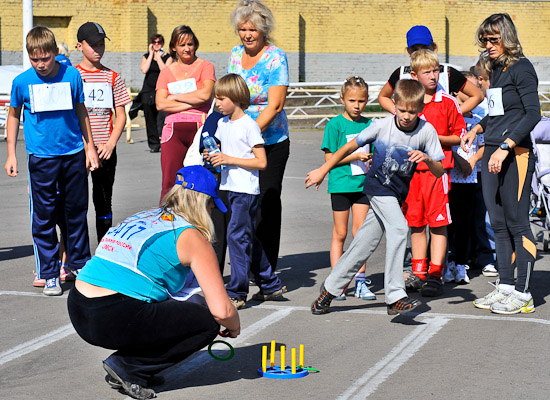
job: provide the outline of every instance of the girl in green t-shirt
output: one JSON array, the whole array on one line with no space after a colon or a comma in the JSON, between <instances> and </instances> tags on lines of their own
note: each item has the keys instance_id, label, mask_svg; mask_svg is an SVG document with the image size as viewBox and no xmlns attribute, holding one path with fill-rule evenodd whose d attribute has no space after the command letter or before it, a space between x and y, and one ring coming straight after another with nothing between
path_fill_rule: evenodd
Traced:
<instances>
[{"instance_id":1,"label":"girl in green t-shirt","mask_svg":"<svg viewBox=\"0 0 550 400\"><path fill-rule=\"evenodd\" d=\"M352 234L354 235L364 221L370 206L367 198L363 191L365 176L369 166L368 161L371 157L370 148L360 148L345 158L334 168L329 173L328 191L331 195L334 225L330 249L330 260L332 269L343 253L343 248L347 233L350 210L352 215ZM341 89L341 100L344 105L344 112L331 120L326 125L322 148L325 153L325 161L331 158L333 154L342 146L356 137L358 133L370 125L371 120L361 116L368 100L368 86L361 77L355 76L347 79ZM368 288L369 280L365 279L365 266L363 266L356 276L355 297L359 297L365 300L374 300L375 296ZM345 291L334 300L346 300Z\"/></svg>"}]
</instances>

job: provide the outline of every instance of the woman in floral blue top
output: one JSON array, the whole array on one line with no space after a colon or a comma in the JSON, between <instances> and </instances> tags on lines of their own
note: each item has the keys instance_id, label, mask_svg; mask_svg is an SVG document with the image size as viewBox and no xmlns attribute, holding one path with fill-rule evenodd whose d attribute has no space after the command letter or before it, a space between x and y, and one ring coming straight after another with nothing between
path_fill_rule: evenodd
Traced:
<instances>
[{"instance_id":1,"label":"woman in floral blue top","mask_svg":"<svg viewBox=\"0 0 550 400\"><path fill-rule=\"evenodd\" d=\"M227 72L238 74L244 78L250 90L251 98L251 105L246 111L261 127L267 158L267 169L260 172L260 192L256 236L261 246L254 245L254 263L270 262L275 270L278 257L281 228L281 195L283 175L289 155L289 135L288 122L284 107L289 81L288 65L285 52L273 45L270 35L274 27L274 19L270 10L260 0L242 0L231 14L231 20L243 44L232 49Z\"/></svg>"}]
</instances>

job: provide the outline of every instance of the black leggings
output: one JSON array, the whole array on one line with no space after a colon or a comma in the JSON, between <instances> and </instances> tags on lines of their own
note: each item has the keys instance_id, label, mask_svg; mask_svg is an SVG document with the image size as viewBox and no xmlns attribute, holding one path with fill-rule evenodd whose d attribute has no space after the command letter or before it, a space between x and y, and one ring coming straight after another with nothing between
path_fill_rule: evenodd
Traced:
<instances>
[{"instance_id":1,"label":"black leggings","mask_svg":"<svg viewBox=\"0 0 550 400\"><path fill-rule=\"evenodd\" d=\"M255 265L265 265L268 261L275 271L277 264L280 244L282 217L282 204L281 200L282 186L284 173L290 152L290 142L288 138L285 141L264 147L266 152L267 160L267 169L259 171L259 178L260 190L258 210L256 225L256 238L253 250L253 259L252 263Z\"/></svg>"},{"instance_id":2,"label":"black leggings","mask_svg":"<svg viewBox=\"0 0 550 400\"><path fill-rule=\"evenodd\" d=\"M68 310L71 321L77 333L89 344L117 351L104 361L124 380L147 387L153 385L155 375L167 368L175 365L214 340L220 329L207 307L195 303L178 301L171 299L161 302L148 303L120 294L88 299L73 287L68 296Z\"/></svg>"},{"instance_id":3,"label":"black leggings","mask_svg":"<svg viewBox=\"0 0 550 400\"><path fill-rule=\"evenodd\" d=\"M101 166L97 169L91 172L93 186L92 191L92 196L96 214L96 230L99 243L112 224L112 198L117 162L116 147L108 160L101 160Z\"/></svg>"},{"instance_id":4,"label":"black leggings","mask_svg":"<svg viewBox=\"0 0 550 400\"><path fill-rule=\"evenodd\" d=\"M536 256L536 247L534 237L530 227L529 216L530 194L531 181L535 166L533 151L527 148L517 147L513 149L503 163L501 173L495 174L488 171L488 161L498 147L486 145L483 157L482 178L484 199L495 235L495 249L499 267L500 283L512 285L520 292L528 292L532 272ZM517 280L514 279L514 271L517 267Z\"/></svg>"}]
</instances>

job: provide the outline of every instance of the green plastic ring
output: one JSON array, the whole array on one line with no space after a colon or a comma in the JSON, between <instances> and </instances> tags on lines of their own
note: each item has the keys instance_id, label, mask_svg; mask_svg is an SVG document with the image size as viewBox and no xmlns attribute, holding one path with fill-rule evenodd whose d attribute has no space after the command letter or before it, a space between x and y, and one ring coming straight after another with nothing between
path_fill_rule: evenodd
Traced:
<instances>
[{"instance_id":1,"label":"green plastic ring","mask_svg":"<svg viewBox=\"0 0 550 400\"><path fill-rule=\"evenodd\" d=\"M211 342L208 347L208 352L210 356L217 360L222 361L227 361L233 358L234 357L235 351L233 347L227 342L220 340L216 340L212 342ZM212 352L212 346L218 343L227 345L230 351L230 353L228 357L220 357L216 355Z\"/></svg>"}]
</instances>

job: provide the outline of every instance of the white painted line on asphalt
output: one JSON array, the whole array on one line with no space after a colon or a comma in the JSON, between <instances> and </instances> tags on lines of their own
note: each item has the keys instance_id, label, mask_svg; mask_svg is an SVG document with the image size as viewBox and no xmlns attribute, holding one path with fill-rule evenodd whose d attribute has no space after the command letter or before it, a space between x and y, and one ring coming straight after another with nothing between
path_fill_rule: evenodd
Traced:
<instances>
[{"instance_id":1,"label":"white painted line on asphalt","mask_svg":"<svg viewBox=\"0 0 550 400\"><path fill-rule=\"evenodd\" d=\"M0 291L0 295L9 295L24 296L33 297L54 298L62 298L66 299L68 295L66 294L59 296L46 296L42 293L32 292L12 291Z\"/></svg>"},{"instance_id":2,"label":"white painted line on asphalt","mask_svg":"<svg viewBox=\"0 0 550 400\"><path fill-rule=\"evenodd\" d=\"M235 347L240 344L244 343L250 338L257 334L269 326L274 324L291 314L295 310L291 307L280 309L264 318L263 318L244 329L238 337L234 340L230 339L228 342ZM189 374L194 372L199 368L215 360L205 351L185 361L183 368L175 368L167 372L165 376L166 382L179 382Z\"/></svg>"},{"instance_id":3,"label":"white painted line on asphalt","mask_svg":"<svg viewBox=\"0 0 550 400\"><path fill-rule=\"evenodd\" d=\"M75 331L71 323L66 325L51 332L14 347L4 352L0 353L0 366L8 362L32 352L38 350L64 338L76 332Z\"/></svg>"},{"instance_id":4,"label":"white painted line on asphalt","mask_svg":"<svg viewBox=\"0 0 550 400\"><path fill-rule=\"evenodd\" d=\"M533 323L545 325L550 325L550 320L535 318L528 316L508 316L486 315L453 314L449 313L439 313L425 312L423 313L413 312L406 314L411 317L420 317L424 318L431 317L440 317L450 319L488 320L489 321L504 321L528 323ZM353 309L341 310L335 309L333 313L376 315L387 316L387 312L367 309ZM285 306L266 304L257 305L253 308L282 310L283 309L290 308L296 311L310 311L310 307ZM484 312L491 313L487 310L473 309L474 312ZM394 318L389 316L387 317Z\"/></svg>"},{"instance_id":5,"label":"white painted line on asphalt","mask_svg":"<svg viewBox=\"0 0 550 400\"><path fill-rule=\"evenodd\" d=\"M455 314L449 313L440 313L426 312L422 313L414 312L407 314L413 317L440 317L452 319L488 320L499 321L505 321L529 323L533 323L546 325L550 325L550 320L541 319L528 316L500 316L492 314L486 315ZM310 307L300 306L284 306L273 304L259 304L250 308L254 308L279 310L302 311L310 311ZM45 296L41 293L16 291L0 291L0 295L12 295L49 298L67 298L66 294L59 296ZM366 309L353 309L341 310L335 309L334 312L339 313L367 314L372 315L387 315L387 311ZM472 312L489 313L491 311L477 309L472 308Z\"/></svg>"},{"instance_id":6,"label":"white painted line on asphalt","mask_svg":"<svg viewBox=\"0 0 550 400\"><path fill-rule=\"evenodd\" d=\"M388 353L388 355L378 362L348 388L342 395L338 397L338 400L345 400L349 399L356 400L363 400L375 392L379 385L383 383L405 363L445 325L450 320L442 317L424 318L425 325L421 325L416 328Z\"/></svg>"}]
</instances>

